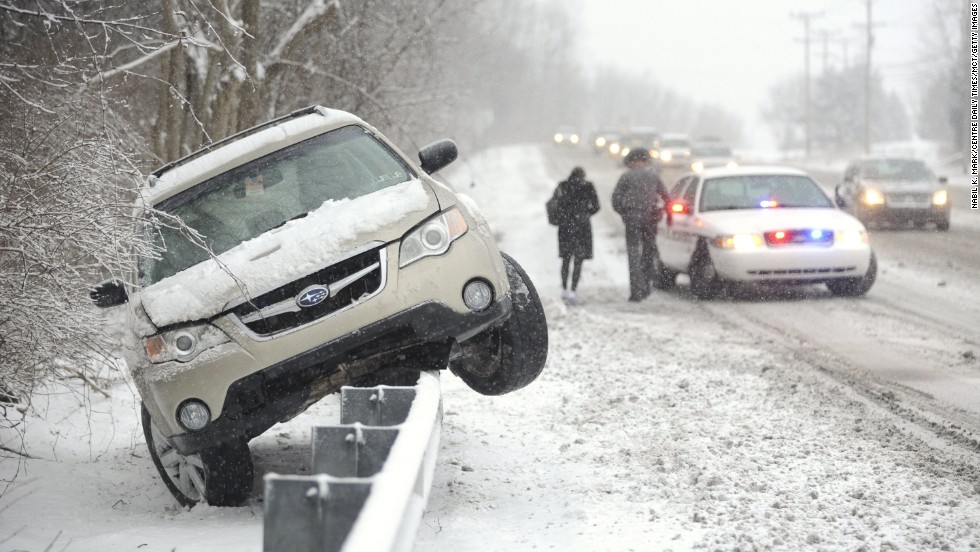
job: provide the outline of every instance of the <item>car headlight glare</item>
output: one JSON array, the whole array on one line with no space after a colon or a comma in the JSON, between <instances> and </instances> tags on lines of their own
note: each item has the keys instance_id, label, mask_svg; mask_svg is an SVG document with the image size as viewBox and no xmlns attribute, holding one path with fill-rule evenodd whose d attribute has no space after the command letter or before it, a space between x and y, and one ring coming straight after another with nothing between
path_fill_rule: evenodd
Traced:
<instances>
[{"instance_id":1,"label":"car headlight glare","mask_svg":"<svg viewBox=\"0 0 980 552\"><path fill-rule=\"evenodd\" d=\"M468 226L461 212L456 207L439 214L425 222L419 227L411 231L402 239L399 257L399 266L404 267L424 257L444 254L449 248L452 242L467 232Z\"/></svg>"},{"instance_id":2,"label":"car headlight glare","mask_svg":"<svg viewBox=\"0 0 980 552\"><path fill-rule=\"evenodd\" d=\"M877 190L871 189L867 189L864 193L862 197L864 203L868 205L882 205L886 202L883 194Z\"/></svg>"},{"instance_id":3,"label":"car headlight glare","mask_svg":"<svg viewBox=\"0 0 980 552\"><path fill-rule=\"evenodd\" d=\"M936 206L943 206L947 204L948 199L948 195L946 190L939 190L933 193L932 200L932 204Z\"/></svg>"},{"instance_id":4,"label":"car headlight glare","mask_svg":"<svg viewBox=\"0 0 980 552\"><path fill-rule=\"evenodd\" d=\"M716 246L724 249L739 250L746 250L757 249L763 247L765 242L762 235L758 234L735 234L733 235L724 235L716 237L713 242Z\"/></svg>"},{"instance_id":5,"label":"car headlight glare","mask_svg":"<svg viewBox=\"0 0 980 552\"><path fill-rule=\"evenodd\" d=\"M556 143L560 143L563 141L563 137L562 134L555 134L554 136L554 140Z\"/></svg>"},{"instance_id":6,"label":"car headlight glare","mask_svg":"<svg viewBox=\"0 0 980 552\"><path fill-rule=\"evenodd\" d=\"M704 164L700 161L696 161L691 164L691 169L696 172L701 172L704 168Z\"/></svg>"},{"instance_id":7,"label":"car headlight glare","mask_svg":"<svg viewBox=\"0 0 980 552\"><path fill-rule=\"evenodd\" d=\"M606 144L606 139L603 137L597 137L595 140L595 146L601 148L605 146Z\"/></svg>"},{"instance_id":8,"label":"car headlight glare","mask_svg":"<svg viewBox=\"0 0 980 552\"><path fill-rule=\"evenodd\" d=\"M619 154L619 153L621 149L620 145L616 143L613 143L609 145L609 150L611 154L615 155Z\"/></svg>"},{"instance_id":9,"label":"car headlight glare","mask_svg":"<svg viewBox=\"0 0 980 552\"><path fill-rule=\"evenodd\" d=\"M835 242L837 245L848 246L860 245L869 243L867 231L862 229L863 230L844 230L835 232Z\"/></svg>"},{"instance_id":10,"label":"car headlight glare","mask_svg":"<svg viewBox=\"0 0 980 552\"><path fill-rule=\"evenodd\" d=\"M187 362L198 356L201 352L230 341L229 337L221 330L211 324L200 324L154 335L144 339L144 346L151 363L158 363L172 361Z\"/></svg>"},{"instance_id":11,"label":"car headlight glare","mask_svg":"<svg viewBox=\"0 0 980 552\"><path fill-rule=\"evenodd\" d=\"M663 152L662 152L660 158L664 161L669 162L672 158L672 153L669 151L665 151Z\"/></svg>"},{"instance_id":12,"label":"car headlight glare","mask_svg":"<svg viewBox=\"0 0 980 552\"><path fill-rule=\"evenodd\" d=\"M578 144L579 142L579 136L576 134L572 134L570 137L569 141L573 144Z\"/></svg>"}]
</instances>

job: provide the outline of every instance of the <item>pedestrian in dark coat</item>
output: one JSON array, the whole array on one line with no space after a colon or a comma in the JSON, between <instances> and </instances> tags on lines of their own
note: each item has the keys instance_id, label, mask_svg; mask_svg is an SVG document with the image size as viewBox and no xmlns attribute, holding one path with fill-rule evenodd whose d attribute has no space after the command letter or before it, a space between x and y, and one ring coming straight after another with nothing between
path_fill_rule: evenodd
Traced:
<instances>
[{"instance_id":1,"label":"pedestrian in dark coat","mask_svg":"<svg viewBox=\"0 0 980 552\"><path fill-rule=\"evenodd\" d=\"M630 285L629 301L641 301L651 293L651 283L654 277L654 261L656 253L656 225L659 218L658 197L663 200L664 205L668 204L670 198L665 186L654 168L648 151L644 149L634 149L628 154L625 161L628 169L619 179L612 195L612 207L621 217L625 226Z\"/></svg>"},{"instance_id":2,"label":"pedestrian in dark coat","mask_svg":"<svg viewBox=\"0 0 980 552\"><path fill-rule=\"evenodd\" d=\"M600 207L594 184L586 179L585 170L580 167L575 167L568 178L558 184L553 196L557 199L558 241L559 256L562 260L561 271L562 297L565 301L575 303L575 293L580 279L583 260L593 258L593 238L590 217L599 211ZM571 271L571 281L569 290L569 275Z\"/></svg>"}]
</instances>

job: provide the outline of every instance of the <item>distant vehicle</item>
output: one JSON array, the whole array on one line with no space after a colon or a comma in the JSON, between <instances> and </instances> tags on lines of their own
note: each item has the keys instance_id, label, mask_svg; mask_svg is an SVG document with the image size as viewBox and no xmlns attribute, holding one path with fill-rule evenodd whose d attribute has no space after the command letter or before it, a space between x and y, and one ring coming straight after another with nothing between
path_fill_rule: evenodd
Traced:
<instances>
[{"instance_id":1,"label":"distant vehicle","mask_svg":"<svg viewBox=\"0 0 980 552\"><path fill-rule=\"evenodd\" d=\"M911 225L919 229L932 222L940 232L948 230L950 225L950 200L946 185L946 177L937 177L923 161L914 158L892 157L866 157L851 162L845 170L842 181L836 188L835 193L837 204L870 227L875 227L882 224Z\"/></svg>"},{"instance_id":2,"label":"distant vehicle","mask_svg":"<svg viewBox=\"0 0 980 552\"><path fill-rule=\"evenodd\" d=\"M865 228L857 219L837 208L827 193L804 171L777 167L749 167L745 168L715 168L684 175L671 189L672 200L660 222L656 241L659 253L654 285L662 290L672 287L679 272L689 275L693 295L701 300L716 297L732 282L759 282L789 284L824 284L836 296L859 296L868 292L876 278L876 260Z\"/></svg>"},{"instance_id":3,"label":"distant vehicle","mask_svg":"<svg viewBox=\"0 0 980 552\"><path fill-rule=\"evenodd\" d=\"M625 132L616 142L610 145L610 154L614 156L625 158L630 151L637 148L644 148L652 152L654 145L661 135L657 130L644 127L634 127Z\"/></svg>"},{"instance_id":4,"label":"distant vehicle","mask_svg":"<svg viewBox=\"0 0 980 552\"><path fill-rule=\"evenodd\" d=\"M616 129L608 129L604 128L596 131L592 136L591 143L594 152L598 154L603 153L607 153L610 145L618 140L620 136L620 131Z\"/></svg>"},{"instance_id":5,"label":"distant vehicle","mask_svg":"<svg viewBox=\"0 0 980 552\"><path fill-rule=\"evenodd\" d=\"M737 161L730 147L720 142L710 142L706 143L693 143L691 149L691 154L690 171L699 172L707 168L722 167L733 168L738 166Z\"/></svg>"},{"instance_id":6,"label":"distant vehicle","mask_svg":"<svg viewBox=\"0 0 980 552\"><path fill-rule=\"evenodd\" d=\"M135 205L148 224L146 231L158 244L157 255L143 257L128 283L110 279L91 291L93 302L104 308L129 304L134 319L129 329L138 348L129 367L142 401L142 423L149 454L167 488L180 504L235 505L250 496L254 470L247 442L345 385L413 383L420 371L449 368L473 389L487 395L503 394L530 384L542 370L547 352L547 327L540 299L523 269L497 248L482 216L432 175L458 157L452 140L435 141L418 152L419 164L401 152L377 130L352 114L314 105L232 136L153 172Z\"/></svg>"},{"instance_id":7,"label":"distant vehicle","mask_svg":"<svg viewBox=\"0 0 980 552\"><path fill-rule=\"evenodd\" d=\"M579 133L574 128L568 127L560 127L555 133L553 137L554 143L557 145L568 145L575 146L579 144L581 137Z\"/></svg>"},{"instance_id":8,"label":"distant vehicle","mask_svg":"<svg viewBox=\"0 0 980 552\"><path fill-rule=\"evenodd\" d=\"M662 167L669 167L673 168L680 167L686 170L689 166L691 162L692 152L692 143L686 134L664 134L657 139L653 146L651 154L657 163Z\"/></svg>"}]
</instances>

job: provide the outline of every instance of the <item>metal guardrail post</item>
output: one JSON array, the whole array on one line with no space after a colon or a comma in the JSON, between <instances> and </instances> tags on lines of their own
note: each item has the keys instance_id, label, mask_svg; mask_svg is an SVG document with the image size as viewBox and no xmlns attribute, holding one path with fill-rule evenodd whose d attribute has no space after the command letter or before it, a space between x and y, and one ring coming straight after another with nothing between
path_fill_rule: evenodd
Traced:
<instances>
[{"instance_id":1,"label":"metal guardrail post","mask_svg":"<svg viewBox=\"0 0 980 552\"><path fill-rule=\"evenodd\" d=\"M315 475L299 476L265 475L264 552L320 552L411 551L431 485L440 437L442 412L438 372L422 374L416 387L343 388L341 392L341 425L314 428L312 434L312 470Z\"/></svg>"}]
</instances>

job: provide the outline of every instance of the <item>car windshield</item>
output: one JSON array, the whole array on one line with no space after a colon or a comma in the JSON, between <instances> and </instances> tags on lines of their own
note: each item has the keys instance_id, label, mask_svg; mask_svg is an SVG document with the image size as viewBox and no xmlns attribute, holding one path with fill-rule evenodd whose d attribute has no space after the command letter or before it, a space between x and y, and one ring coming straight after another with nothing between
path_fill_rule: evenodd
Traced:
<instances>
[{"instance_id":1,"label":"car windshield","mask_svg":"<svg viewBox=\"0 0 980 552\"><path fill-rule=\"evenodd\" d=\"M409 180L413 175L406 165L360 126L348 126L298 143L223 173L156 205L155 210L177 218L203 237L197 241L176 222L160 216L146 227L151 239L162 251L159 259L144 258L140 266L142 285L150 285L209 258L210 254L202 245L218 255L292 219L300 218L328 201L356 198Z\"/></svg>"},{"instance_id":2,"label":"car windshield","mask_svg":"<svg viewBox=\"0 0 980 552\"><path fill-rule=\"evenodd\" d=\"M728 147L711 145L712 146L695 146L692 151L695 156L706 157L728 157L732 156L732 152Z\"/></svg>"},{"instance_id":3,"label":"car windshield","mask_svg":"<svg viewBox=\"0 0 980 552\"><path fill-rule=\"evenodd\" d=\"M917 180L932 180L934 176L924 162L916 160L896 159L882 159L862 162L861 169L862 176L869 179L902 181Z\"/></svg>"},{"instance_id":4,"label":"car windshield","mask_svg":"<svg viewBox=\"0 0 980 552\"><path fill-rule=\"evenodd\" d=\"M704 181L700 201L700 211L781 208L832 208L833 204L813 180L808 177L799 175L742 175L711 178Z\"/></svg>"}]
</instances>

